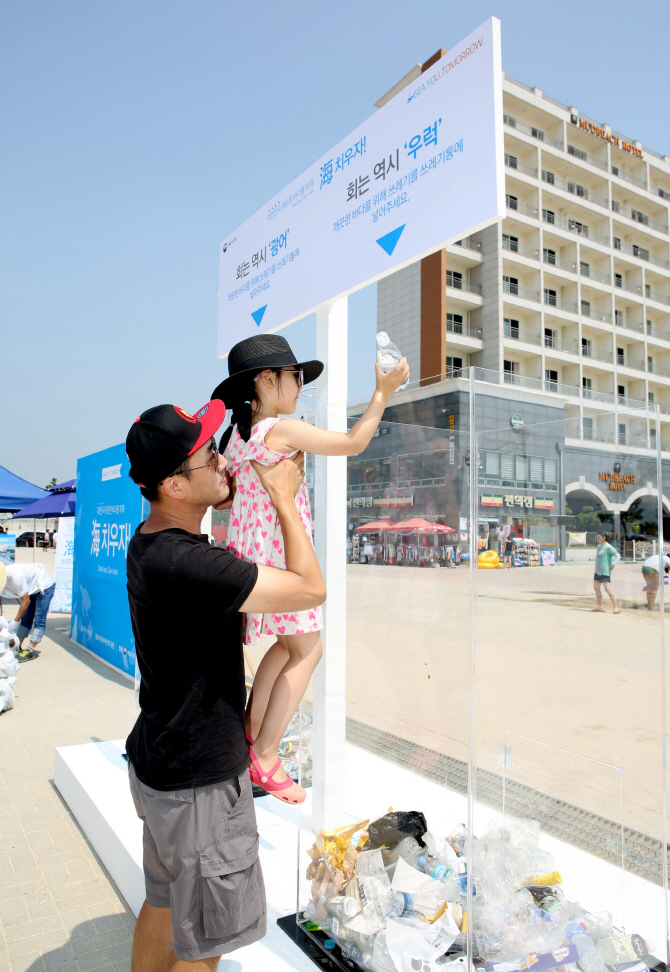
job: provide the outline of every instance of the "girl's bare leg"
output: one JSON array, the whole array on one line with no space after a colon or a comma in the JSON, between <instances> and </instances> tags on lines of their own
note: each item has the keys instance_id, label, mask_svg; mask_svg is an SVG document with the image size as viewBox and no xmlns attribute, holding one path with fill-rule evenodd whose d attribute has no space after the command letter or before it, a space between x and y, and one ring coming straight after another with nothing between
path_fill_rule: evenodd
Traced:
<instances>
[{"instance_id":1,"label":"girl's bare leg","mask_svg":"<svg viewBox=\"0 0 670 972\"><path fill-rule=\"evenodd\" d=\"M276 677L269 696L258 734L251 734L254 739L254 752L259 763L265 769L271 769L277 759L277 749L287 727L305 693L311 677L322 655L322 645L319 631L302 635L282 636L281 641L286 647L288 658ZM275 781L280 782L288 777L281 768L273 777ZM261 670L260 665L254 687L255 688ZM274 656L278 663L279 656L276 652ZM253 717L260 708L260 702Z\"/></svg>"},{"instance_id":2,"label":"girl's bare leg","mask_svg":"<svg viewBox=\"0 0 670 972\"><path fill-rule=\"evenodd\" d=\"M601 583L597 581L594 581L594 590L597 600L597 607L591 610L597 612L604 612L603 600L601 590Z\"/></svg>"},{"instance_id":3,"label":"girl's bare leg","mask_svg":"<svg viewBox=\"0 0 670 972\"><path fill-rule=\"evenodd\" d=\"M273 687L277 678L289 659L289 653L283 638L278 635L278 640L267 650L260 663L257 670L247 705L245 719L245 728L250 737L255 740L262 724Z\"/></svg>"},{"instance_id":4,"label":"girl's bare leg","mask_svg":"<svg viewBox=\"0 0 670 972\"><path fill-rule=\"evenodd\" d=\"M613 606L613 613L616 614L620 613L614 593L610 582L604 582L603 586L611 601Z\"/></svg>"}]
</instances>

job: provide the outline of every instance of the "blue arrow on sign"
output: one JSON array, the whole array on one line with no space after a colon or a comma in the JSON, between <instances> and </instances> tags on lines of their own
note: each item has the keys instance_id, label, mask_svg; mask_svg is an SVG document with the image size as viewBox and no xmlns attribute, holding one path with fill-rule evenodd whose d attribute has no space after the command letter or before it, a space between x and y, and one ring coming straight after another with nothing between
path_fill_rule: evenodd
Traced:
<instances>
[{"instance_id":1,"label":"blue arrow on sign","mask_svg":"<svg viewBox=\"0 0 670 972\"><path fill-rule=\"evenodd\" d=\"M255 311L250 314L259 328L268 305L264 305Z\"/></svg>"},{"instance_id":2,"label":"blue arrow on sign","mask_svg":"<svg viewBox=\"0 0 670 972\"><path fill-rule=\"evenodd\" d=\"M406 224L401 225L401 226L378 239L376 241L380 246L388 255L392 255Z\"/></svg>"}]
</instances>

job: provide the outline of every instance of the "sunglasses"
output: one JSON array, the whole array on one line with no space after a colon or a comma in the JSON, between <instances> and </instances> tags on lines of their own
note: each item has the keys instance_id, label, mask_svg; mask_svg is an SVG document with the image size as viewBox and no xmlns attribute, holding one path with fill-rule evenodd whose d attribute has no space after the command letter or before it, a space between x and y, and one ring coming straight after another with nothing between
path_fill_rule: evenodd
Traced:
<instances>
[{"instance_id":1,"label":"sunglasses","mask_svg":"<svg viewBox=\"0 0 670 972\"><path fill-rule=\"evenodd\" d=\"M207 463L197 467L189 467L186 471L190 473L195 470L203 468L212 468L216 469L218 466L220 454L214 437L212 437L211 442L212 455L210 459ZM172 476L179 475L184 475L184 472L176 472L170 475Z\"/></svg>"}]
</instances>

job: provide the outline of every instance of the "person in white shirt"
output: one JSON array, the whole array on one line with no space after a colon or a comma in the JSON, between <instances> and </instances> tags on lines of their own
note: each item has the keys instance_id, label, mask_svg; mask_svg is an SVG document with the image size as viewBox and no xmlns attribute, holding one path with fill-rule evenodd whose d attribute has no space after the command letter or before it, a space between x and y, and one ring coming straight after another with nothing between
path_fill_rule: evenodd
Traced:
<instances>
[{"instance_id":1,"label":"person in white shirt","mask_svg":"<svg viewBox=\"0 0 670 972\"><path fill-rule=\"evenodd\" d=\"M643 590L646 594L647 606L649 610L653 610L660 582L660 554L655 554L646 559L642 566L642 572L645 583ZM663 565L664 573L667 574L670 570L670 556L666 553L663 557Z\"/></svg>"},{"instance_id":2,"label":"person in white shirt","mask_svg":"<svg viewBox=\"0 0 670 972\"><path fill-rule=\"evenodd\" d=\"M44 634L49 606L55 591L55 583L42 564L0 564L0 594L5 592L19 599L20 603L15 619L8 626L9 630L16 633L21 643L21 649L18 654L19 660L28 660L35 657L34 650L40 642ZM29 648L23 650L23 642L30 633Z\"/></svg>"}]
</instances>

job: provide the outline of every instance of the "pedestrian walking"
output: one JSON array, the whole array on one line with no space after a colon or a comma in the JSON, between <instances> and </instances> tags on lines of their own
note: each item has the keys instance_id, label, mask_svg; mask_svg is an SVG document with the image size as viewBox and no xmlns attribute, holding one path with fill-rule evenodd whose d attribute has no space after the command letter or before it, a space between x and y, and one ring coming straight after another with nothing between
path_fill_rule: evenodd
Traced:
<instances>
[{"instance_id":1,"label":"pedestrian walking","mask_svg":"<svg viewBox=\"0 0 670 972\"><path fill-rule=\"evenodd\" d=\"M645 581L645 586L642 590L646 593L647 607L650 611L654 609L656 597L660 584L660 554L655 554L646 559L642 566L642 574ZM667 575L670 570L670 556L666 553L663 557L663 564L664 574Z\"/></svg>"},{"instance_id":2,"label":"pedestrian walking","mask_svg":"<svg viewBox=\"0 0 670 972\"><path fill-rule=\"evenodd\" d=\"M597 544L594 581L594 589L597 601L597 607L591 610L598 612L604 612L603 597L600 587L604 588L612 603L614 615L620 612L611 584L611 572L621 558L618 552L609 541L609 535L600 532L597 536Z\"/></svg>"}]
</instances>

